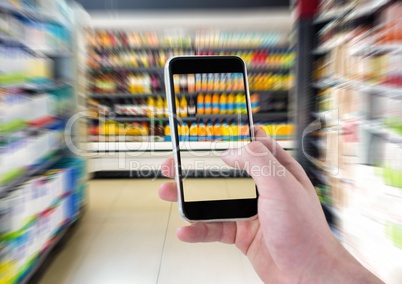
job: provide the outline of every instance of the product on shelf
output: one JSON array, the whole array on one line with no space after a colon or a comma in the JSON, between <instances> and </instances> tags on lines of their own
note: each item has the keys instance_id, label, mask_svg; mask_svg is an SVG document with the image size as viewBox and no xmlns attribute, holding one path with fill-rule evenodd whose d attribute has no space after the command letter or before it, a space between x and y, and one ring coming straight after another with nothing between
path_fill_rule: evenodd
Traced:
<instances>
[{"instance_id":1,"label":"product on shelf","mask_svg":"<svg viewBox=\"0 0 402 284\"><path fill-rule=\"evenodd\" d=\"M266 49L255 51L245 51L239 50L235 51L215 50L217 51L205 49L203 50L197 50L195 55L233 55L238 56L242 58L246 64L248 68L253 69L262 69L267 68L286 69L291 67L294 63L295 57L295 53L286 49Z\"/></svg>"}]
</instances>

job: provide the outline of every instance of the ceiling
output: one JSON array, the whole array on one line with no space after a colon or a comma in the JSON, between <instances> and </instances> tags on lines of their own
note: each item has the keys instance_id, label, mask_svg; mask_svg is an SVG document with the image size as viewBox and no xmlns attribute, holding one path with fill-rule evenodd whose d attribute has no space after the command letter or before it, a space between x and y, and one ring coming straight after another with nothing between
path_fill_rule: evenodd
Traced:
<instances>
[{"instance_id":1,"label":"ceiling","mask_svg":"<svg viewBox=\"0 0 402 284\"><path fill-rule=\"evenodd\" d=\"M290 0L76 0L77 2L82 4L85 9L90 12L92 11L131 10L154 10L187 9L233 9L256 8L288 8Z\"/></svg>"}]
</instances>

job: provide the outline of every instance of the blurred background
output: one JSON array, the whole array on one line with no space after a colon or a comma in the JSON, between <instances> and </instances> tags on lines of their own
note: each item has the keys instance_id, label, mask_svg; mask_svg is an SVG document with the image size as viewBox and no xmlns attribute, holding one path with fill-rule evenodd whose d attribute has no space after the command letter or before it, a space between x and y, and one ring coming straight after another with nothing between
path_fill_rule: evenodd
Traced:
<instances>
[{"instance_id":1,"label":"blurred background","mask_svg":"<svg viewBox=\"0 0 402 284\"><path fill-rule=\"evenodd\" d=\"M248 0L217 1L159 0L140 1L0 0L0 283L189 283L261 283L246 258L232 246L216 244L183 244L175 236L176 228L185 223L177 214L177 205L160 201L156 190L162 182L161 163L172 154L163 71L166 60L175 55L238 55L246 61L254 122L300 162L315 186L329 225L339 240L362 264L387 283L402 283L402 2L394 0L302 0L296 1ZM221 92L236 83L213 76L180 78L179 115L184 122L178 129L190 183L227 188L229 179L240 179L245 177L235 171L206 168L207 164L222 165L219 152L242 143L242 135L229 137L224 126L242 127L234 122L244 103L235 92ZM205 136L208 126L212 135Z\"/></svg>"}]
</instances>

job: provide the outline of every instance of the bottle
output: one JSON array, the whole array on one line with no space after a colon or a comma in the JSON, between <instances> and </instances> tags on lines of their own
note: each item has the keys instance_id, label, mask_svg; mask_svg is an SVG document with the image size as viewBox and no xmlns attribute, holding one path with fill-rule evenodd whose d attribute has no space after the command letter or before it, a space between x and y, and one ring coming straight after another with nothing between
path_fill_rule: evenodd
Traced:
<instances>
[{"instance_id":1,"label":"bottle","mask_svg":"<svg viewBox=\"0 0 402 284\"><path fill-rule=\"evenodd\" d=\"M148 123L146 122L142 122L143 135L145 136L149 136L149 130Z\"/></svg>"},{"instance_id":2,"label":"bottle","mask_svg":"<svg viewBox=\"0 0 402 284\"><path fill-rule=\"evenodd\" d=\"M164 129L165 141L169 142L171 141L171 137L170 126L169 124L166 124Z\"/></svg>"},{"instance_id":3,"label":"bottle","mask_svg":"<svg viewBox=\"0 0 402 284\"><path fill-rule=\"evenodd\" d=\"M191 96L188 103L188 116L190 117L194 117L196 114L196 108L195 101L193 96Z\"/></svg>"},{"instance_id":4,"label":"bottle","mask_svg":"<svg viewBox=\"0 0 402 284\"><path fill-rule=\"evenodd\" d=\"M205 141L206 139L206 130L205 123L202 121L201 121L198 126L198 141Z\"/></svg>"},{"instance_id":5,"label":"bottle","mask_svg":"<svg viewBox=\"0 0 402 284\"><path fill-rule=\"evenodd\" d=\"M210 94L206 94L204 100L204 104L205 112L204 110L205 115L210 115L212 112L212 96Z\"/></svg>"},{"instance_id":6,"label":"bottle","mask_svg":"<svg viewBox=\"0 0 402 284\"><path fill-rule=\"evenodd\" d=\"M189 127L187 123L185 122L184 122L181 130L182 134L182 141L189 141Z\"/></svg>"},{"instance_id":7,"label":"bottle","mask_svg":"<svg viewBox=\"0 0 402 284\"><path fill-rule=\"evenodd\" d=\"M153 97L149 97L148 100L148 107L147 116L150 117L154 117L155 113L155 101Z\"/></svg>"},{"instance_id":8,"label":"bottle","mask_svg":"<svg viewBox=\"0 0 402 284\"><path fill-rule=\"evenodd\" d=\"M178 117L180 117L181 113L180 112L180 104L177 96L175 96L175 115Z\"/></svg>"},{"instance_id":9,"label":"bottle","mask_svg":"<svg viewBox=\"0 0 402 284\"><path fill-rule=\"evenodd\" d=\"M149 133L149 140L151 141L155 141L155 135L156 129L155 124L155 120L152 119L150 122Z\"/></svg>"},{"instance_id":10,"label":"bottle","mask_svg":"<svg viewBox=\"0 0 402 284\"><path fill-rule=\"evenodd\" d=\"M215 93L212 97L212 114L219 114L220 111L219 104L220 106L219 101L219 94Z\"/></svg>"},{"instance_id":11,"label":"bottle","mask_svg":"<svg viewBox=\"0 0 402 284\"><path fill-rule=\"evenodd\" d=\"M205 112L204 95L203 94L199 94L197 98L197 114L199 115L203 115Z\"/></svg>"},{"instance_id":12,"label":"bottle","mask_svg":"<svg viewBox=\"0 0 402 284\"><path fill-rule=\"evenodd\" d=\"M228 95L227 102L227 114L234 114L235 106L235 95L232 93Z\"/></svg>"},{"instance_id":13,"label":"bottle","mask_svg":"<svg viewBox=\"0 0 402 284\"><path fill-rule=\"evenodd\" d=\"M164 132L164 125L162 120L159 120L159 122L156 128L156 133L157 139L158 141L162 141L163 140Z\"/></svg>"},{"instance_id":14,"label":"bottle","mask_svg":"<svg viewBox=\"0 0 402 284\"><path fill-rule=\"evenodd\" d=\"M222 134L221 123L220 125L219 121L216 121L213 128L213 139L216 141L221 141L222 139Z\"/></svg>"},{"instance_id":15,"label":"bottle","mask_svg":"<svg viewBox=\"0 0 402 284\"><path fill-rule=\"evenodd\" d=\"M187 109L187 101L185 97L186 96L182 96L181 100L180 101L180 117L183 117L184 118L188 116Z\"/></svg>"},{"instance_id":16,"label":"bottle","mask_svg":"<svg viewBox=\"0 0 402 284\"><path fill-rule=\"evenodd\" d=\"M222 94L220 97L219 104L219 108L220 114L227 114L227 96L226 94Z\"/></svg>"},{"instance_id":17,"label":"bottle","mask_svg":"<svg viewBox=\"0 0 402 284\"><path fill-rule=\"evenodd\" d=\"M174 91L177 96L180 92L180 75L174 74L176 75L173 75Z\"/></svg>"},{"instance_id":18,"label":"bottle","mask_svg":"<svg viewBox=\"0 0 402 284\"><path fill-rule=\"evenodd\" d=\"M235 98L235 113L237 114L241 114L242 112L242 107L243 97L244 95L240 93L238 93Z\"/></svg>"},{"instance_id":19,"label":"bottle","mask_svg":"<svg viewBox=\"0 0 402 284\"><path fill-rule=\"evenodd\" d=\"M164 115L164 102L161 96L159 96L157 97L156 106L156 116L159 117L163 117Z\"/></svg>"},{"instance_id":20,"label":"bottle","mask_svg":"<svg viewBox=\"0 0 402 284\"><path fill-rule=\"evenodd\" d=\"M238 133L238 126L236 122L237 121L232 121L230 125L232 138L232 141L237 141L239 140Z\"/></svg>"},{"instance_id":21,"label":"bottle","mask_svg":"<svg viewBox=\"0 0 402 284\"><path fill-rule=\"evenodd\" d=\"M167 99L165 99L165 110L164 108L165 117L168 118L169 116L169 107Z\"/></svg>"},{"instance_id":22,"label":"bottle","mask_svg":"<svg viewBox=\"0 0 402 284\"><path fill-rule=\"evenodd\" d=\"M183 140L182 131L182 124L181 126L178 122L177 127L177 129L179 141L182 141Z\"/></svg>"},{"instance_id":23,"label":"bottle","mask_svg":"<svg viewBox=\"0 0 402 284\"><path fill-rule=\"evenodd\" d=\"M198 92L202 91L202 78L201 74L196 74L195 77L195 91Z\"/></svg>"},{"instance_id":24,"label":"bottle","mask_svg":"<svg viewBox=\"0 0 402 284\"><path fill-rule=\"evenodd\" d=\"M247 114L247 103L245 94L242 95L241 106L241 114Z\"/></svg>"},{"instance_id":25,"label":"bottle","mask_svg":"<svg viewBox=\"0 0 402 284\"><path fill-rule=\"evenodd\" d=\"M212 120L208 120L207 122L206 129L206 141L213 141L213 131L214 133L213 125L211 121Z\"/></svg>"},{"instance_id":26,"label":"bottle","mask_svg":"<svg viewBox=\"0 0 402 284\"><path fill-rule=\"evenodd\" d=\"M224 121L223 122L221 127L222 129L222 140L225 141L230 141L231 128L229 126L226 120Z\"/></svg>"},{"instance_id":27,"label":"bottle","mask_svg":"<svg viewBox=\"0 0 402 284\"><path fill-rule=\"evenodd\" d=\"M198 126L196 122L195 122L193 123L192 123L189 129L189 139L191 142L195 142L198 141Z\"/></svg>"},{"instance_id":28,"label":"bottle","mask_svg":"<svg viewBox=\"0 0 402 284\"><path fill-rule=\"evenodd\" d=\"M189 74L187 79L188 87L188 93L193 94L195 91L195 75L193 74Z\"/></svg>"},{"instance_id":29,"label":"bottle","mask_svg":"<svg viewBox=\"0 0 402 284\"><path fill-rule=\"evenodd\" d=\"M260 95L257 93L255 93L251 95L251 104L252 112L253 114L259 112L260 110Z\"/></svg>"},{"instance_id":30,"label":"bottle","mask_svg":"<svg viewBox=\"0 0 402 284\"><path fill-rule=\"evenodd\" d=\"M250 141L250 136L248 124L247 124L243 122L241 123L240 136L240 137L242 141Z\"/></svg>"}]
</instances>

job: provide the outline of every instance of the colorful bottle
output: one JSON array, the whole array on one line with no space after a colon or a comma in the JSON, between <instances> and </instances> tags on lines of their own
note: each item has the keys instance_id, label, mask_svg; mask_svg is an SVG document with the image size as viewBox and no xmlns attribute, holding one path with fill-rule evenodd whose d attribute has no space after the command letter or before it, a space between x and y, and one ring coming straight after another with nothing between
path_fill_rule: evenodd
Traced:
<instances>
[{"instance_id":1,"label":"colorful bottle","mask_svg":"<svg viewBox=\"0 0 402 284\"><path fill-rule=\"evenodd\" d=\"M251 103L252 113L256 113L260 111L260 95L256 93L255 93L251 95Z\"/></svg>"},{"instance_id":2,"label":"colorful bottle","mask_svg":"<svg viewBox=\"0 0 402 284\"><path fill-rule=\"evenodd\" d=\"M205 107L204 96L203 94L199 94L197 98L197 114L199 115L203 115L205 112Z\"/></svg>"},{"instance_id":3,"label":"colorful bottle","mask_svg":"<svg viewBox=\"0 0 402 284\"><path fill-rule=\"evenodd\" d=\"M234 110L236 114L241 114L242 112L242 107L243 97L244 95L240 93L238 93L235 98L235 110Z\"/></svg>"},{"instance_id":4,"label":"colorful bottle","mask_svg":"<svg viewBox=\"0 0 402 284\"><path fill-rule=\"evenodd\" d=\"M189 129L189 139L191 142L195 142L198 141L198 126L196 122L195 122L193 123L192 123Z\"/></svg>"},{"instance_id":5,"label":"colorful bottle","mask_svg":"<svg viewBox=\"0 0 402 284\"><path fill-rule=\"evenodd\" d=\"M238 126L236 122L237 121L232 121L230 125L231 131L232 141L238 141L239 139L238 134L239 130L238 132Z\"/></svg>"},{"instance_id":6,"label":"colorful bottle","mask_svg":"<svg viewBox=\"0 0 402 284\"><path fill-rule=\"evenodd\" d=\"M211 120L209 120L207 121L206 130L206 140L208 141L212 141L213 139L214 128L212 123Z\"/></svg>"},{"instance_id":7,"label":"colorful bottle","mask_svg":"<svg viewBox=\"0 0 402 284\"><path fill-rule=\"evenodd\" d=\"M216 121L213 128L213 139L216 141L221 141L222 139L222 134L221 123L220 125L219 121Z\"/></svg>"},{"instance_id":8,"label":"colorful bottle","mask_svg":"<svg viewBox=\"0 0 402 284\"><path fill-rule=\"evenodd\" d=\"M177 95L175 98L175 115L178 117L180 117L180 105Z\"/></svg>"},{"instance_id":9,"label":"colorful bottle","mask_svg":"<svg viewBox=\"0 0 402 284\"><path fill-rule=\"evenodd\" d=\"M180 112L179 116L184 118L188 116L187 109L187 98L186 100L185 96L182 96L181 100L180 101Z\"/></svg>"},{"instance_id":10,"label":"colorful bottle","mask_svg":"<svg viewBox=\"0 0 402 284\"><path fill-rule=\"evenodd\" d=\"M187 123L185 121L182 126L182 141L189 141L189 127Z\"/></svg>"},{"instance_id":11,"label":"colorful bottle","mask_svg":"<svg viewBox=\"0 0 402 284\"><path fill-rule=\"evenodd\" d=\"M228 95L227 102L227 114L234 114L235 106L235 95L232 93Z\"/></svg>"},{"instance_id":12,"label":"colorful bottle","mask_svg":"<svg viewBox=\"0 0 402 284\"><path fill-rule=\"evenodd\" d=\"M149 97L147 102L148 104L147 116L150 117L154 117L155 113L155 101L153 97Z\"/></svg>"},{"instance_id":13,"label":"colorful bottle","mask_svg":"<svg viewBox=\"0 0 402 284\"><path fill-rule=\"evenodd\" d=\"M205 141L207 137L206 132L206 127L204 122L202 121L201 121L198 126L197 133L198 131L198 141Z\"/></svg>"},{"instance_id":14,"label":"colorful bottle","mask_svg":"<svg viewBox=\"0 0 402 284\"><path fill-rule=\"evenodd\" d=\"M250 136L248 124L247 124L243 122L241 123L240 136L240 137L242 141L250 141Z\"/></svg>"},{"instance_id":15,"label":"colorful bottle","mask_svg":"<svg viewBox=\"0 0 402 284\"><path fill-rule=\"evenodd\" d=\"M191 96L188 103L188 116L193 117L196 115L196 106L195 101L193 96Z\"/></svg>"},{"instance_id":16,"label":"colorful bottle","mask_svg":"<svg viewBox=\"0 0 402 284\"><path fill-rule=\"evenodd\" d=\"M231 129L227 122L228 121L223 121L221 128L222 128L222 140L225 141L230 141L231 133Z\"/></svg>"},{"instance_id":17,"label":"colorful bottle","mask_svg":"<svg viewBox=\"0 0 402 284\"><path fill-rule=\"evenodd\" d=\"M205 112L204 110L205 115L210 115L212 112L212 96L210 94L206 94L204 100L204 104Z\"/></svg>"},{"instance_id":18,"label":"colorful bottle","mask_svg":"<svg viewBox=\"0 0 402 284\"><path fill-rule=\"evenodd\" d=\"M242 97L241 106L241 114L247 114L247 104L246 97L243 93Z\"/></svg>"},{"instance_id":19,"label":"colorful bottle","mask_svg":"<svg viewBox=\"0 0 402 284\"><path fill-rule=\"evenodd\" d=\"M164 101L164 115L167 119L169 116L169 112L168 101L166 98Z\"/></svg>"},{"instance_id":20,"label":"colorful bottle","mask_svg":"<svg viewBox=\"0 0 402 284\"><path fill-rule=\"evenodd\" d=\"M218 114L220 113L219 94L215 93L212 97L212 114Z\"/></svg>"},{"instance_id":21,"label":"colorful bottle","mask_svg":"<svg viewBox=\"0 0 402 284\"><path fill-rule=\"evenodd\" d=\"M161 96L158 96L156 102L156 116L159 117L163 117L164 115L164 102Z\"/></svg>"},{"instance_id":22,"label":"colorful bottle","mask_svg":"<svg viewBox=\"0 0 402 284\"><path fill-rule=\"evenodd\" d=\"M196 88L195 81L195 75L193 74L189 74L188 77L188 93L192 94L193 93L195 92L195 86Z\"/></svg>"},{"instance_id":23,"label":"colorful bottle","mask_svg":"<svg viewBox=\"0 0 402 284\"><path fill-rule=\"evenodd\" d=\"M164 129L165 141L171 142L169 141L171 141L171 137L170 126L169 124L166 124Z\"/></svg>"},{"instance_id":24,"label":"colorful bottle","mask_svg":"<svg viewBox=\"0 0 402 284\"><path fill-rule=\"evenodd\" d=\"M183 128L182 125L178 124L177 127L179 141L183 141L183 134L182 136L183 132L182 133Z\"/></svg>"},{"instance_id":25,"label":"colorful bottle","mask_svg":"<svg viewBox=\"0 0 402 284\"><path fill-rule=\"evenodd\" d=\"M226 114L228 113L227 106L227 96L226 94L222 94L220 97L219 104L219 108L220 114Z\"/></svg>"}]
</instances>

